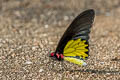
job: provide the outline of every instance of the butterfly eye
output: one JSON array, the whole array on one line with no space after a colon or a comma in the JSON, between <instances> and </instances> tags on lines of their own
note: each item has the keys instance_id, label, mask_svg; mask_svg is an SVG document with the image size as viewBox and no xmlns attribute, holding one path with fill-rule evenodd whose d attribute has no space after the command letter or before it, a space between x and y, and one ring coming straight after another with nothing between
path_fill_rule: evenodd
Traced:
<instances>
[{"instance_id":1,"label":"butterfly eye","mask_svg":"<svg viewBox=\"0 0 120 80\"><path fill-rule=\"evenodd\" d=\"M54 53L51 53L50 56L53 57L54 55Z\"/></svg>"}]
</instances>

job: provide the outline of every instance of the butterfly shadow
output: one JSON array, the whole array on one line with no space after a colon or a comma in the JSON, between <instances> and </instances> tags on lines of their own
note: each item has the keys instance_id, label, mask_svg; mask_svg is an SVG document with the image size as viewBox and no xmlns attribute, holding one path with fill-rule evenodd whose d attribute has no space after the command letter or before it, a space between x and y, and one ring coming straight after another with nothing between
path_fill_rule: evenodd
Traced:
<instances>
[{"instance_id":1,"label":"butterfly shadow","mask_svg":"<svg viewBox=\"0 0 120 80\"><path fill-rule=\"evenodd\" d=\"M120 71L117 71L113 70L115 71L105 70L100 70L88 69L81 69L79 70L67 70L65 71L76 72L84 72L89 73L102 74L120 74Z\"/></svg>"}]
</instances>

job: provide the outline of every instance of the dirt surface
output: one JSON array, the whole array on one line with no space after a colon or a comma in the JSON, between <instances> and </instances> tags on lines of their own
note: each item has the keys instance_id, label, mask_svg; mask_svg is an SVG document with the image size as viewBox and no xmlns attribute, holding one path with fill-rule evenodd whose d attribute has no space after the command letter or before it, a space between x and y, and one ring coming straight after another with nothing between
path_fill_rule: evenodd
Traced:
<instances>
[{"instance_id":1,"label":"dirt surface","mask_svg":"<svg viewBox=\"0 0 120 80\"><path fill-rule=\"evenodd\" d=\"M101 8L93 6L91 8L93 7L96 11L96 15L94 25L92 28L90 36L90 56L86 61L88 65L83 67L64 61L62 62L57 61L50 58L49 55L50 52L54 51L60 38L66 29L75 17L78 14L84 10L88 9L89 7L90 6L86 7L85 5L81 5L82 8L79 10L77 6L78 6L77 2L73 4L73 0L68 1L68 0L65 1L61 0L57 1L57 0L22 0L1 0L0 11L0 80L120 80L120 45L120 25L119 10L119 6L116 7L112 4L110 7L110 12L104 12L107 8L103 6ZM119 3L115 2L114 2L116 6ZM91 0L89 1L93 1L95 0ZM72 6L69 5L73 5L72 9ZM88 2L87 5L89 4ZM76 6L74 5L77 4Z\"/></svg>"}]
</instances>

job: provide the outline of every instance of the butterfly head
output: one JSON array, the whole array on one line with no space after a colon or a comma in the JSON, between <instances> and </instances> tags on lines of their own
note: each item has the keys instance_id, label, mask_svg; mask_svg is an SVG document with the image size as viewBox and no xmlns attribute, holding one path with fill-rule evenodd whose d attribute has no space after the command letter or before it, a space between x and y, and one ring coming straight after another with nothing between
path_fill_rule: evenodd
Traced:
<instances>
[{"instance_id":1,"label":"butterfly head","mask_svg":"<svg viewBox=\"0 0 120 80\"><path fill-rule=\"evenodd\" d=\"M63 54L56 53L52 52L50 55L50 57L54 57L58 59L59 60L63 60L64 58Z\"/></svg>"},{"instance_id":2,"label":"butterfly head","mask_svg":"<svg viewBox=\"0 0 120 80\"><path fill-rule=\"evenodd\" d=\"M50 55L50 57L53 57L54 55L53 51Z\"/></svg>"}]
</instances>

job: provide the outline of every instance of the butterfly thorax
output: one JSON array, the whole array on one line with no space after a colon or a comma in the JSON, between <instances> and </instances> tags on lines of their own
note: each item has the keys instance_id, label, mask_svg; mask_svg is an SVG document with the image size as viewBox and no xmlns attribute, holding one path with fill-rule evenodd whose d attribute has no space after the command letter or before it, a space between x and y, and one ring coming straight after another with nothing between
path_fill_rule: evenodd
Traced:
<instances>
[{"instance_id":1,"label":"butterfly thorax","mask_svg":"<svg viewBox=\"0 0 120 80\"><path fill-rule=\"evenodd\" d=\"M51 57L55 57L58 61L59 59L59 61L64 59L64 58L63 54L57 53L52 52L50 55Z\"/></svg>"}]
</instances>

